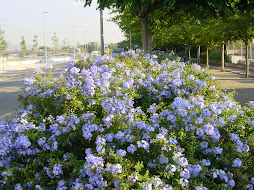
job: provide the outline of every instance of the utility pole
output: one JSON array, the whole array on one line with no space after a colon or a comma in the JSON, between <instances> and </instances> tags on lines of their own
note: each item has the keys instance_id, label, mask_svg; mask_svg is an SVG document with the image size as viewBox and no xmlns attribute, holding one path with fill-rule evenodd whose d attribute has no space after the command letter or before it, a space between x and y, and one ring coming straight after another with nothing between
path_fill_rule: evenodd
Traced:
<instances>
[{"instance_id":1,"label":"utility pole","mask_svg":"<svg viewBox=\"0 0 254 190\"><path fill-rule=\"evenodd\" d=\"M75 29L76 25L73 25L73 49L75 46Z\"/></svg>"},{"instance_id":2,"label":"utility pole","mask_svg":"<svg viewBox=\"0 0 254 190\"><path fill-rule=\"evenodd\" d=\"M103 26L103 13L101 9L100 11L100 25L101 39L101 56L105 55L104 54L104 41Z\"/></svg>"},{"instance_id":3,"label":"utility pole","mask_svg":"<svg viewBox=\"0 0 254 190\"><path fill-rule=\"evenodd\" d=\"M45 24L46 26L45 21L45 14L49 13L46 11L44 13L44 18L43 16L44 20L44 43L45 57L45 62L47 66L47 54L46 41L46 28Z\"/></svg>"}]
</instances>

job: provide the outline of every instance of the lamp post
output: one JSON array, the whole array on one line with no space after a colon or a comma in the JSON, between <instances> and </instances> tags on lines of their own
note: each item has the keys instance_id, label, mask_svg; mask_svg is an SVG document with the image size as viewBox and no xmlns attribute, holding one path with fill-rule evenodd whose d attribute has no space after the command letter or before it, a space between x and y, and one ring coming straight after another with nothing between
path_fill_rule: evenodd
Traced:
<instances>
[{"instance_id":1,"label":"lamp post","mask_svg":"<svg viewBox=\"0 0 254 190\"><path fill-rule=\"evenodd\" d=\"M76 25L73 25L73 49L75 45L75 38L74 34L75 28Z\"/></svg>"},{"instance_id":2,"label":"lamp post","mask_svg":"<svg viewBox=\"0 0 254 190\"><path fill-rule=\"evenodd\" d=\"M45 62L47 66L47 55L46 42L46 31L45 33L46 29L46 28L45 24L46 26L45 21L45 14L49 13L46 11L44 11L44 18L43 16L44 20L43 18L44 22L44 43L45 57Z\"/></svg>"},{"instance_id":3,"label":"lamp post","mask_svg":"<svg viewBox=\"0 0 254 190\"><path fill-rule=\"evenodd\" d=\"M104 11L100 10L100 27L101 37L100 35L101 39L101 56L105 55L104 54L104 40L103 25L103 12Z\"/></svg>"},{"instance_id":4,"label":"lamp post","mask_svg":"<svg viewBox=\"0 0 254 190\"><path fill-rule=\"evenodd\" d=\"M84 52L86 53L87 46L86 42L87 36L87 25L85 25L84 28L84 34L85 32L84 37Z\"/></svg>"}]
</instances>

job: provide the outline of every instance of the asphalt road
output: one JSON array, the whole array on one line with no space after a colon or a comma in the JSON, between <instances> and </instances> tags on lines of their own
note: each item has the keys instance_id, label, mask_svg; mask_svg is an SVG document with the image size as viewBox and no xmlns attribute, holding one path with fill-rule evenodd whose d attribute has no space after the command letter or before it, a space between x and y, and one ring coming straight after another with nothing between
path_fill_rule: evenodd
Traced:
<instances>
[{"instance_id":1,"label":"asphalt road","mask_svg":"<svg viewBox=\"0 0 254 190\"><path fill-rule=\"evenodd\" d=\"M28 77L30 76L26 76L22 75L22 76L15 77L9 78L10 79L0 81L0 121L4 118L9 116L13 113L15 112L15 107L16 109L19 105L19 102L17 101L18 95L19 94L22 92L20 88L23 83L24 78ZM64 70L53 70L52 73L54 77L56 77ZM48 73L43 73L46 74Z\"/></svg>"},{"instance_id":2,"label":"asphalt road","mask_svg":"<svg viewBox=\"0 0 254 190\"><path fill-rule=\"evenodd\" d=\"M248 78L248 79L243 76L229 72L219 72L221 71L215 69L211 69L212 73L217 77L215 78L220 80L219 81L224 89L228 89L228 93L234 91L231 89L235 89L236 93L235 98L243 107L248 101L254 100L254 78ZM0 121L5 117L10 115L16 109L19 104L17 100L18 94L21 93L20 86L22 85L24 77L26 76L18 76L20 77L16 77L1 81L0 82ZM53 72L53 76L57 76L63 71L61 70L54 70Z\"/></svg>"}]
</instances>

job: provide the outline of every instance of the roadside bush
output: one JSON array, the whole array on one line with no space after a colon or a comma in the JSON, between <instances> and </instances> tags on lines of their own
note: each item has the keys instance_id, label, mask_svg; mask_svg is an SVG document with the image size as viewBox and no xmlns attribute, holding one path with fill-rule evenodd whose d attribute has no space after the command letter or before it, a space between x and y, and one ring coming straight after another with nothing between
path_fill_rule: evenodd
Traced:
<instances>
[{"instance_id":1,"label":"roadside bush","mask_svg":"<svg viewBox=\"0 0 254 190\"><path fill-rule=\"evenodd\" d=\"M243 189L253 189L254 179L253 156L254 102L250 102L249 106L243 108L234 101L232 97L223 93L214 77L208 71L195 64L187 64L162 53L144 54L141 50L122 52L120 59L104 56L93 61L89 56L84 56L77 51L65 70L57 79L50 76L44 78L38 73L24 80L23 91L19 99L22 106L12 119L0 123L0 169L1 173L0 182L1 189L132 189Z\"/></svg>"}]
</instances>

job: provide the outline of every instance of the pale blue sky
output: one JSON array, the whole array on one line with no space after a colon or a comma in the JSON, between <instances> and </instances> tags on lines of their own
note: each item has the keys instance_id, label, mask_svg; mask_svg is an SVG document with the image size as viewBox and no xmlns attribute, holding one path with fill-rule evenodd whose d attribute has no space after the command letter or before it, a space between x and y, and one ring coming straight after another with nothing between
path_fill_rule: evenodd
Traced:
<instances>
[{"instance_id":1,"label":"pale blue sky","mask_svg":"<svg viewBox=\"0 0 254 190\"><path fill-rule=\"evenodd\" d=\"M94 1L91 7L83 8L83 1L75 0L0 0L0 24L5 32L5 38L8 44L9 50L20 49L21 36L23 35L28 46L28 47L32 45L33 36L38 35L39 46L44 46L44 23L43 18L45 15L46 31L46 43L48 46L52 46L52 42L51 38L55 32L58 35L60 44L62 44L63 39L67 38L71 45L73 44L73 27L74 29L74 37L75 43L79 42L82 44L86 42L95 41L99 42L100 38L99 14L99 10L96 10L96 1ZM124 38L123 34L117 25L112 22L108 22L107 19L110 18L109 10L104 10L104 39L106 44L111 42L115 43L123 40ZM44 11L49 12L44 15Z\"/></svg>"}]
</instances>

